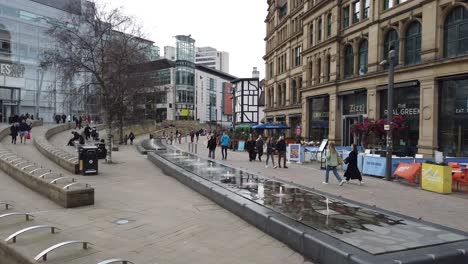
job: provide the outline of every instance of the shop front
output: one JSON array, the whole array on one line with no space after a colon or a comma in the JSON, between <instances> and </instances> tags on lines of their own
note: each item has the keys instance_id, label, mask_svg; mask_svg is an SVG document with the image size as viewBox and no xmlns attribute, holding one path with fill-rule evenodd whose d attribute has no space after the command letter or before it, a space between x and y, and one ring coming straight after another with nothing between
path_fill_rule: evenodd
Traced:
<instances>
[{"instance_id":1,"label":"shop front","mask_svg":"<svg viewBox=\"0 0 468 264\"><path fill-rule=\"evenodd\" d=\"M320 96L314 97L308 99L309 117L309 136L308 134L309 141L321 141L329 137L329 104L330 98L329 100L329 95Z\"/></svg>"},{"instance_id":2,"label":"shop front","mask_svg":"<svg viewBox=\"0 0 468 264\"><path fill-rule=\"evenodd\" d=\"M357 90L340 94L341 98L342 120L342 146L348 146L354 143L360 145L360 138L355 135L351 133L352 126L363 121L364 118L367 117L367 90Z\"/></svg>"},{"instance_id":3,"label":"shop front","mask_svg":"<svg viewBox=\"0 0 468 264\"><path fill-rule=\"evenodd\" d=\"M418 80L409 82L399 83L395 84L394 95L393 116L399 115L403 117L405 128L394 135L393 140L395 152L405 156L413 156L416 152L419 138L420 110L420 89ZM388 94L386 86L377 88L380 90L380 118L386 118L387 114Z\"/></svg>"},{"instance_id":4,"label":"shop front","mask_svg":"<svg viewBox=\"0 0 468 264\"><path fill-rule=\"evenodd\" d=\"M438 140L439 150L443 152L444 156L459 157L468 157L468 76L443 80L439 81L439 113L438 136Z\"/></svg>"},{"instance_id":5,"label":"shop front","mask_svg":"<svg viewBox=\"0 0 468 264\"><path fill-rule=\"evenodd\" d=\"M20 99L20 88L16 88L2 87L0 85L0 122L8 122L9 120L8 118L15 115L19 115Z\"/></svg>"},{"instance_id":6,"label":"shop front","mask_svg":"<svg viewBox=\"0 0 468 264\"><path fill-rule=\"evenodd\" d=\"M290 129L289 136L290 138L294 138L301 135L301 115L291 115L287 118L289 118L289 123Z\"/></svg>"}]
</instances>

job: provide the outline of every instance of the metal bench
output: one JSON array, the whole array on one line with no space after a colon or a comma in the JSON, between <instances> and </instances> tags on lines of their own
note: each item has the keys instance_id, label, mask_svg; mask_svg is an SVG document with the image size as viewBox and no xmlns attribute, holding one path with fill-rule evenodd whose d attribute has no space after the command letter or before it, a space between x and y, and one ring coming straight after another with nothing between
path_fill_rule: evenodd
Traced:
<instances>
[{"instance_id":1,"label":"metal bench","mask_svg":"<svg viewBox=\"0 0 468 264\"><path fill-rule=\"evenodd\" d=\"M61 230L58 228L53 226L47 225L38 225L36 226L32 226L18 231L7 237L4 241L7 242L11 240L12 240L12 243L16 243L16 239L18 235L22 234L29 231L38 229L49 228L51 229L51 233L54 234L55 232L55 230Z\"/></svg>"},{"instance_id":2,"label":"metal bench","mask_svg":"<svg viewBox=\"0 0 468 264\"><path fill-rule=\"evenodd\" d=\"M5 202L0 202L0 205L5 205L5 210L8 210L10 208L8 207L13 207L13 205Z\"/></svg>"},{"instance_id":3,"label":"metal bench","mask_svg":"<svg viewBox=\"0 0 468 264\"><path fill-rule=\"evenodd\" d=\"M109 264L114 263L131 264L135 264L132 262L127 260L121 259L108 259L110 260L105 260L98 263L99 264Z\"/></svg>"},{"instance_id":4,"label":"metal bench","mask_svg":"<svg viewBox=\"0 0 468 264\"><path fill-rule=\"evenodd\" d=\"M87 249L88 248L88 244L92 245L93 244L88 242L82 241L78 241L72 240L74 241L67 241L59 243L48 248L43 251L37 255L34 259L36 261L37 261L42 258L43 262L47 260L47 254L56 249L67 245L74 244L83 244L83 249Z\"/></svg>"},{"instance_id":5,"label":"metal bench","mask_svg":"<svg viewBox=\"0 0 468 264\"><path fill-rule=\"evenodd\" d=\"M0 215L0 218L3 218L11 216L17 216L19 215L24 216L26 217L26 221L29 221L30 217L34 217L34 216L28 213L8 213L6 214Z\"/></svg>"}]
</instances>

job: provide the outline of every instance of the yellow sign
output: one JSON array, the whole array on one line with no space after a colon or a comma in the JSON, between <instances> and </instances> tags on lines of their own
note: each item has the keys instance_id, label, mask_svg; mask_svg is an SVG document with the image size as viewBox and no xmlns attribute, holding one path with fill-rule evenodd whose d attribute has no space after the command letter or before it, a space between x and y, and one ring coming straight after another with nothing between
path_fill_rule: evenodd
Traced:
<instances>
[{"instance_id":1,"label":"yellow sign","mask_svg":"<svg viewBox=\"0 0 468 264\"><path fill-rule=\"evenodd\" d=\"M452 189L452 174L451 167L449 166L440 165L423 163L422 168L422 189L434 192L445 194L451 193Z\"/></svg>"},{"instance_id":2,"label":"yellow sign","mask_svg":"<svg viewBox=\"0 0 468 264\"><path fill-rule=\"evenodd\" d=\"M182 109L181 114L181 116L188 116L189 114L189 110L187 109Z\"/></svg>"}]
</instances>

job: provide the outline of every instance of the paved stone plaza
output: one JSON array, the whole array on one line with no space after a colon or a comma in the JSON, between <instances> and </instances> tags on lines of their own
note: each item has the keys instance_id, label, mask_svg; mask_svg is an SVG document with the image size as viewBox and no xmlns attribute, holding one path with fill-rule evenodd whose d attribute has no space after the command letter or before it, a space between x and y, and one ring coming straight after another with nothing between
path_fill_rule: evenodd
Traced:
<instances>
[{"instance_id":1,"label":"paved stone plaza","mask_svg":"<svg viewBox=\"0 0 468 264\"><path fill-rule=\"evenodd\" d=\"M30 212L35 215L34 224L54 224L62 229L61 234L69 239L85 240L94 244L84 253L78 246L52 253L47 263L96 263L100 260L119 257L126 258L137 263L275 263L309 263L299 254L290 249L283 244L248 224L238 217L220 207L201 195L191 190L171 177L165 175L142 155L138 154L134 146L127 145L112 154L117 164L111 165L100 163L99 176L73 176L95 188L95 205L74 209L64 209L20 184L4 173L0 171L0 200L14 203L16 211ZM24 145L11 145L9 136L1 143L24 157L71 177L72 175L43 156L35 149L31 141ZM52 144L66 150L66 143L70 137L70 130L59 134L51 139ZM30 246L30 259L41 250L59 241L46 240L47 234L34 235L34 240L43 239L48 242L40 248ZM0 233L2 237L8 235L1 227L10 230L14 223L0 223ZM45 133L49 126L32 128L32 136ZM22 239L17 244L28 247L28 239ZM70 147L67 151L74 152Z\"/></svg>"}]
</instances>

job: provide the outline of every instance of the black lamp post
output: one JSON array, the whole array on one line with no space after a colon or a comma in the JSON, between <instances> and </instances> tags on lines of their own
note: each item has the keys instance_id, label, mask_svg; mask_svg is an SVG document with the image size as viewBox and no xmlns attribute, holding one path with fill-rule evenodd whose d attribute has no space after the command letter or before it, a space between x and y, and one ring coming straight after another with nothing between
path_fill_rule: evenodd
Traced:
<instances>
[{"instance_id":1,"label":"black lamp post","mask_svg":"<svg viewBox=\"0 0 468 264\"><path fill-rule=\"evenodd\" d=\"M394 79L394 69L397 63L396 61L396 50L391 46L388 55L388 60L381 63L384 64L388 64L389 68L388 75L388 98L387 105L388 103L387 110L387 125L384 129L387 131L386 146L386 172L385 177L389 182L393 178L391 174L392 172L392 166L393 144L392 134L393 126L393 101Z\"/></svg>"}]
</instances>

